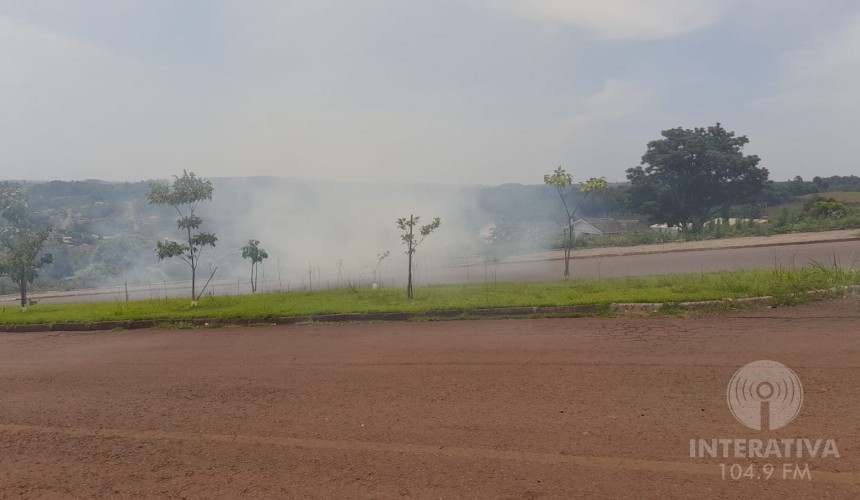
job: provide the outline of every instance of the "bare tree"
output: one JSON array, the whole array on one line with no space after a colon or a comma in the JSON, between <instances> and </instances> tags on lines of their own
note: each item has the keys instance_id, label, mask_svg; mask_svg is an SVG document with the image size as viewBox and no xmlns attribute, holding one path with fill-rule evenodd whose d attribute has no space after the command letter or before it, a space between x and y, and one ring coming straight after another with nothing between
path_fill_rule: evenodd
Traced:
<instances>
[{"instance_id":1,"label":"bare tree","mask_svg":"<svg viewBox=\"0 0 860 500\"><path fill-rule=\"evenodd\" d=\"M377 254L377 260L375 264L370 266L372 273L373 281L373 285L376 286L380 279L379 270L381 266L382 261L390 255L390 251L385 251Z\"/></svg>"}]
</instances>

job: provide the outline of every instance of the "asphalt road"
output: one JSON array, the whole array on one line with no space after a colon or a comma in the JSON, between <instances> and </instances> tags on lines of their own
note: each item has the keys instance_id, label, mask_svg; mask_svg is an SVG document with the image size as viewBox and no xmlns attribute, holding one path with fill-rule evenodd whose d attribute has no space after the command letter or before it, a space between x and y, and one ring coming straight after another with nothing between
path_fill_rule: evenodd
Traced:
<instances>
[{"instance_id":1,"label":"asphalt road","mask_svg":"<svg viewBox=\"0 0 860 500\"><path fill-rule=\"evenodd\" d=\"M599 278L714 271L722 270L786 268L807 266L813 260L829 264L835 260L844 266L860 267L860 241L843 241L839 242L816 243L759 247L731 248L617 256L576 258L571 261L571 277L576 278ZM498 281L547 280L559 278L563 274L564 264L560 259L549 261L523 262L498 265L497 276ZM484 281L483 266L475 266L480 275L470 281ZM464 277L464 272L453 275L455 279Z\"/></svg>"}]
</instances>

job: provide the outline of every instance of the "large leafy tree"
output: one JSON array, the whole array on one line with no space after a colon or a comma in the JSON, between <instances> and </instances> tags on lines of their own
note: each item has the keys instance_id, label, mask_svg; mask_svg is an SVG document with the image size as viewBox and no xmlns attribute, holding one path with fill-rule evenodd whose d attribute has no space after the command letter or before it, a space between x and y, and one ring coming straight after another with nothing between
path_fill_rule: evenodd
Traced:
<instances>
[{"instance_id":1,"label":"large leafy tree","mask_svg":"<svg viewBox=\"0 0 860 500\"><path fill-rule=\"evenodd\" d=\"M184 241L173 241L169 240L157 242L156 253L159 259L178 257L188 264L191 270L191 290L192 306L196 306L206 287L205 285L198 295L196 291L196 273L203 249L208 246L214 247L217 239L214 233L199 231L204 220L195 213L201 201L211 201L214 189L210 181L198 177L192 172L183 171L183 176L174 176L174 182L152 181L150 185L150 191L147 196L150 204L172 206L179 216L176 227L183 233Z\"/></svg>"},{"instance_id":2,"label":"large leafy tree","mask_svg":"<svg viewBox=\"0 0 860 500\"><path fill-rule=\"evenodd\" d=\"M22 310L26 310L28 303L28 285L33 283L42 267L52 262L52 254L42 252L42 248L50 233L50 228L42 229L34 228L29 219L29 203L24 189L20 185L4 182L0 184L0 217L7 223L0 226L0 274L9 276L19 289Z\"/></svg>"},{"instance_id":3,"label":"large leafy tree","mask_svg":"<svg viewBox=\"0 0 860 500\"><path fill-rule=\"evenodd\" d=\"M570 257L573 244L573 233L572 226L574 221L573 218L580 207L592 193L605 192L607 184L605 178L591 178L586 181L579 184L579 191L581 195L578 201L572 210L565 196L565 192L573 182L572 176L559 166L555 171L544 176L544 183L555 188L564 207L567 218L567 226L564 257L565 265L563 278L566 280L570 278Z\"/></svg>"},{"instance_id":4,"label":"large leafy tree","mask_svg":"<svg viewBox=\"0 0 860 500\"><path fill-rule=\"evenodd\" d=\"M419 246L427 236L440 227L440 217L435 217L431 223L421 226L419 225L420 216L410 215L410 218L399 218L396 222L398 228L404 232L401 236L402 243L407 246L408 266L407 296L410 301L413 297L413 275L412 271L413 265L413 256ZM414 234L416 226L418 229L418 234Z\"/></svg>"},{"instance_id":5,"label":"large leafy tree","mask_svg":"<svg viewBox=\"0 0 860 500\"><path fill-rule=\"evenodd\" d=\"M706 222L735 204L748 202L762 191L768 178L768 170L758 167L760 159L757 155L744 155L743 148L749 141L746 136L737 136L717 123L714 127L688 129L676 128L662 131L663 138L649 142L641 165L627 170L627 177L631 182L630 192L633 204L643 213L649 215L654 221L698 232Z\"/></svg>"}]
</instances>

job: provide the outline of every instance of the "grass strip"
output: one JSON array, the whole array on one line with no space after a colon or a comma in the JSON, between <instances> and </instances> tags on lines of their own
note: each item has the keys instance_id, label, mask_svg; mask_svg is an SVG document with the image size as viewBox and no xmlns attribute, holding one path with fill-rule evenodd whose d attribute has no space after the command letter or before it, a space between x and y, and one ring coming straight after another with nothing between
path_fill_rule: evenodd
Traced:
<instances>
[{"instance_id":1,"label":"grass strip","mask_svg":"<svg viewBox=\"0 0 860 500\"><path fill-rule=\"evenodd\" d=\"M415 299L409 302L402 289L360 290L344 289L308 292L273 293L253 295L211 297L202 299L198 307L192 308L187 298L124 302L53 304L42 303L30 306L25 313L15 306L0 307L0 324L30 324L85 323L101 321L159 320L172 321L197 318L229 319L234 318L255 319L326 314L365 313L418 313L440 309L472 310L482 308L583 305L587 304L604 305L617 302L683 302L766 296L789 298L792 294L844 285L860 284L860 273L854 270L823 266L789 270L748 270L567 281L430 286L416 289Z\"/></svg>"}]
</instances>

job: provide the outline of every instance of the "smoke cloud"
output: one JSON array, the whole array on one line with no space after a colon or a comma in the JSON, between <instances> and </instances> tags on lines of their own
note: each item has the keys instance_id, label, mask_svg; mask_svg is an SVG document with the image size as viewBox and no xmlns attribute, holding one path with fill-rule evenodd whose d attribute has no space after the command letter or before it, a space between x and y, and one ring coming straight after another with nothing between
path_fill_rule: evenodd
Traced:
<instances>
[{"instance_id":1,"label":"smoke cloud","mask_svg":"<svg viewBox=\"0 0 860 500\"><path fill-rule=\"evenodd\" d=\"M432 184L362 184L266 178L212 178L215 189L212 202L201 205L198 211L204 219L203 230L215 232L219 239L216 249L207 249L201 266L216 265L220 279L248 280L250 261L241 259L240 248L251 239L257 239L270 256L260 266L260 279L267 281L262 289L298 289L354 285L368 286L372 280L372 266L376 265L378 255L388 250L390 254L380 267L384 284L393 285L406 271L406 256L395 221L398 217L421 216L420 224L430 223L434 217L441 217L441 227L421 244L415 256L420 278L428 282L445 282L445 267L451 262L475 252L479 246L479 230L489 222L489 215L479 209L480 188ZM178 233L167 227L162 236L176 238Z\"/></svg>"}]
</instances>

